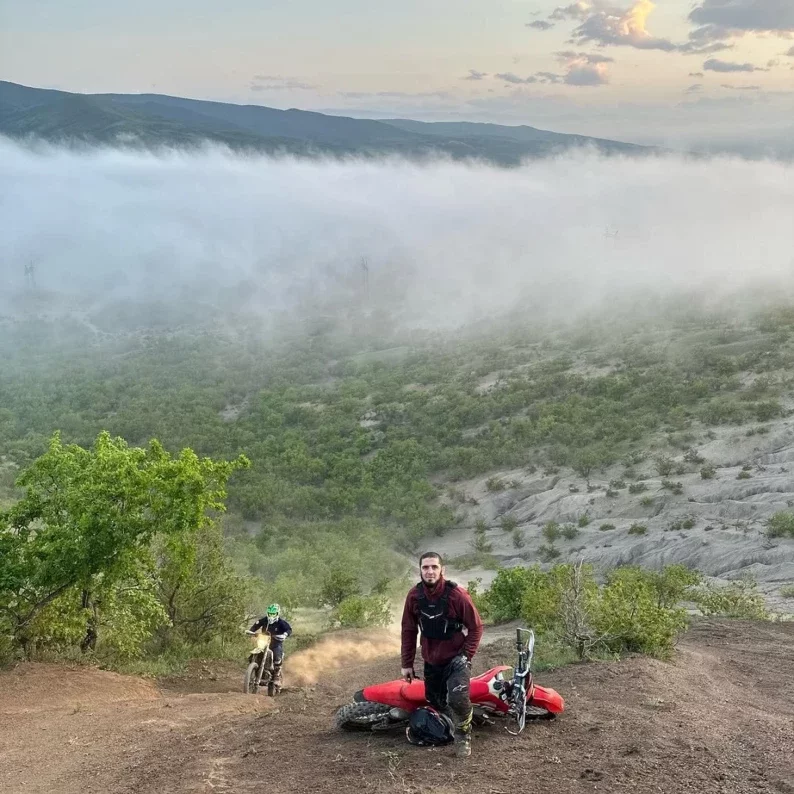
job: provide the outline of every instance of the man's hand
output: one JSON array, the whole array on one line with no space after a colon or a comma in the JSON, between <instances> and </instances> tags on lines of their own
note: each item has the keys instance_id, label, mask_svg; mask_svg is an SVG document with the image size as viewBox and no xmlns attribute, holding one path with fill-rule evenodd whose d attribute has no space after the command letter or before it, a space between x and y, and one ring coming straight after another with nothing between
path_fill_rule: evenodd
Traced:
<instances>
[{"instance_id":1,"label":"man's hand","mask_svg":"<svg viewBox=\"0 0 794 794\"><path fill-rule=\"evenodd\" d=\"M286 639L288 635L285 633L281 633L283 634L278 634L274 635L274 639L279 640L277 641L282 641Z\"/></svg>"},{"instance_id":2,"label":"man's hand","mask_svg":"<svg viewBox=\"0 0 794 794\"><path fill-rule=\"evenodd\" d=\"M413 680L417 678L415 671L411 666L407 668L401 668L401 675L409 684Z\"/></svg>"}]
</instances>

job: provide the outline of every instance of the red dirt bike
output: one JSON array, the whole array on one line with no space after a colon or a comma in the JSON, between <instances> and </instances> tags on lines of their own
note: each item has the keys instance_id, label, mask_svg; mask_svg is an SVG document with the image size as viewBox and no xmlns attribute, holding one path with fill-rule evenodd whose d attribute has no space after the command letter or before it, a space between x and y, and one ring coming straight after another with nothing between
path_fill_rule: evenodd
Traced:
<instances>
[{"instance_id":1,"label":"red dirt bike","mask_svg":"<svg viewBox=\"0 0 794 794\"><path fill-rule=\"evenodd\" d=\"M564 699L553 689L542 687L534 683L531 666L534 653L535 638L533 630L517 629L516 641L517 661L515 667L497 666L471 679L470 696L474 712L473 724L492 724L490 717L513 718L518 730L506 730L517 736L524 728L527 720L551 720L564 711ZM339 708L335 715L336 726L344 730L363 730L378 731L407 726L411 713L417 709L429 705L425 698L424 682L416 679L409 683L401 679L365 687L354 695L354 702ZM512 677L505 679L504 672L513 669Z\"/></svg>"}]
</instances>

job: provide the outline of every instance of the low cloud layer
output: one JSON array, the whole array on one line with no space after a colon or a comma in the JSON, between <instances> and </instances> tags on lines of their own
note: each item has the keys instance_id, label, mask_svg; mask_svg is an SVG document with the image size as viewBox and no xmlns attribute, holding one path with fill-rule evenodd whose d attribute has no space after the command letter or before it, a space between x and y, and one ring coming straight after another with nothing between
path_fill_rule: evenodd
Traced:
<instances>
[{"instance_id":1,"label":"low cloud layer","mask_svg":"<svg viewBox=\"0 0 794 794\"><path fill-rule=\"evenodd\" d=\"M235 308L267 317L291 307L321 307L337 299L421 326L448 326L508 311L554 310L566 315L578 306L639 291L645 296L672 289L708 287L711 295L776 279L788 289L794 270L794 229L790 221L794 197L794 166L734 160L690 161L674 158L604 159L585 153L535 162L514 170L441 162L421 165L395 160L372 162L332 162L235 156L216 148L197 153L102 150L81 153L54 148L27 149L0 139L0 199L4 208L4 256L0 265L0 291L7 296L24 288L24 265L33 262L41 289L89 292L108 298L135 296L178 302L186 293L210 300L233 294ZM363 286L363 259L368 267L368 293Z\"/></svg>"}]
</instances>

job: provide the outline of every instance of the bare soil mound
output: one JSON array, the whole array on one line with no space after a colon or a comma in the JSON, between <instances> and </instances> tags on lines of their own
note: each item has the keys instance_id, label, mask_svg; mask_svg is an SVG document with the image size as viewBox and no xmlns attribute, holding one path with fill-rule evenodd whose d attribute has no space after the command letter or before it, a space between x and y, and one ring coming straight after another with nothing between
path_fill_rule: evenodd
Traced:
<instances>
[{"instance_id":1,"label":"bare soil mound","mask_svg":"<svg viewBox=\"0 0 794 794\"><path fill-rule=\"evenodd\" d=\"M363 685L394 677L399 661L394 657L347 662L343 669L321 678L315 687L291 690L276 699L238 694L242 671L222 670L208 685L229 690L178 694L173 685L159 691L147 682L89 670L55 669L55 681L43 678L41 665L24 665L0 675L0 790L34 792L255 792L271 786L282 792L362 792L524 794L559 792L794 792L794 623L766 624L700 620L683 640L673 661L668 663L642 658L577 665L538 676L541 682L559 689L566 699L567 712L554 722L529 725L521 737L508 736L501 724L476 731L472 758L457 762L446 748L427 750L410 747L401 735L343 734L332 727L332 713ZM511 661L506 639L484 646L477 668L498 660ZM46 708L56 689L61 688L61 707ZM201 690L202 679L191 677Z\"/></svg>"}]
</instances>

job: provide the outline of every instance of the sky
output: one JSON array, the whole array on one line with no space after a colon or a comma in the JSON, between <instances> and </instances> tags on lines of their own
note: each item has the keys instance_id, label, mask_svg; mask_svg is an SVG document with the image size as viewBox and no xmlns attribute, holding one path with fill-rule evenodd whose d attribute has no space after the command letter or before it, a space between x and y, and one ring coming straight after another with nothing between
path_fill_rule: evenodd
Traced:
<instances>
[{"instance_id":1,"label":"sky","mask_svg":"<svg viewBox=\"0 0 794 794\"><path fill-rule=\"evenodd\" d=\"M11 0L0 0L0 79L36 86L81 92L150 92L284 108L294 107L364 117L408 117L429 120L494 121L670 146L710 143L760 148L794 142L794 0L577 0L561 5L555 0L403 0L399 3L346 0L236 0L223 4L202 0Z\"/></svg>"}]
</instances>

